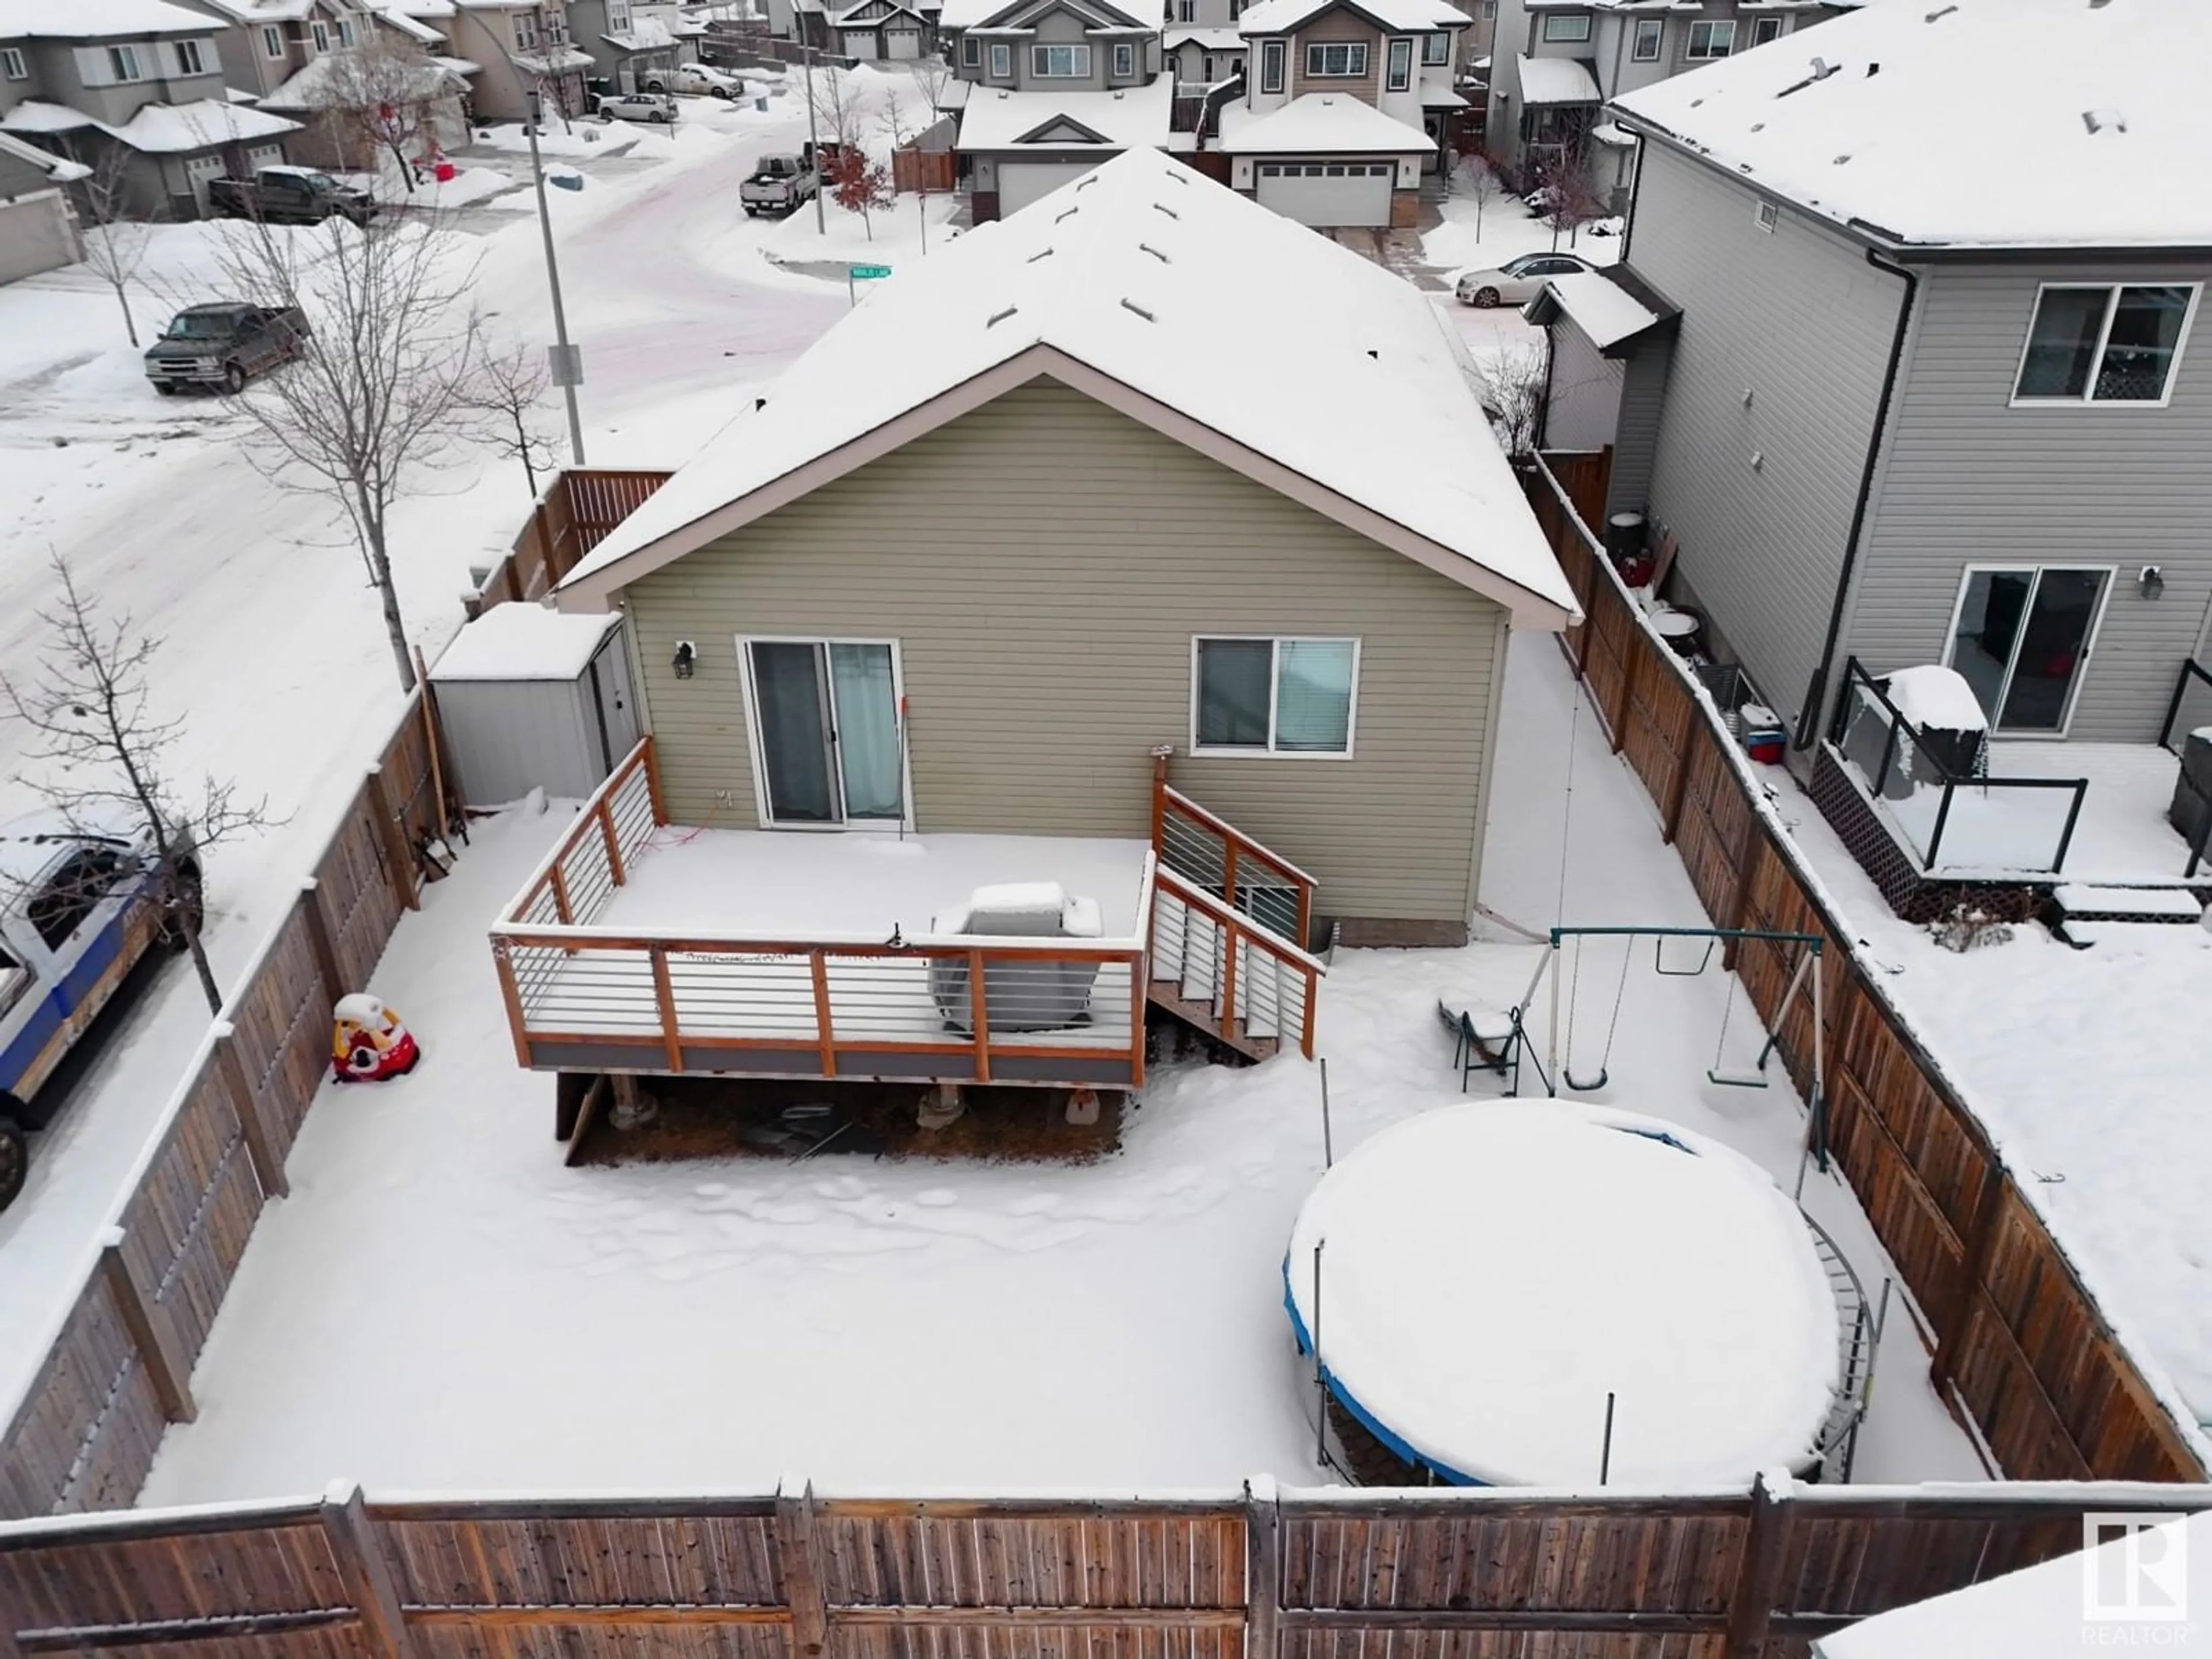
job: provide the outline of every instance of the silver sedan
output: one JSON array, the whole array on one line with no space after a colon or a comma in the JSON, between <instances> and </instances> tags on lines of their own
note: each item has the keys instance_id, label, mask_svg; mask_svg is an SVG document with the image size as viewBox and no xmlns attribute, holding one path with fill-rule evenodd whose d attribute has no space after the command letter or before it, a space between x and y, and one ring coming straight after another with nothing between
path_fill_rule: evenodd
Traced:
<instances>
[{"instance_id":1,"label":"silver sedan","mask_svg":"<svg viewBox=\"0 0 2212 1659\"><path fill-rule=\"evenodd\" d=\"M1591 271L1595 268L1575 255L1558 252L1539 252L1521 255L1493 269L1470 270L1461 274L1455 285L1455 298L1463 304L1490 308L1503 304L1521 305L1534 298L1551 277Z\"/></svg>"}]
</instances>

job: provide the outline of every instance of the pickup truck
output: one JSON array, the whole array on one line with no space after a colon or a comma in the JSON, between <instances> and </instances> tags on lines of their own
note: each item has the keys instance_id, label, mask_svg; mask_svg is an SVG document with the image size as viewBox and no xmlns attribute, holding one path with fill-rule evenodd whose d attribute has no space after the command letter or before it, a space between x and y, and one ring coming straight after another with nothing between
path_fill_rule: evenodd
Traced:
<instances>
[{"instance_id":1,"label":"pickup truck","mask_svg":"<svg viewBox=\"0 0 2212 1659\"><path fill-rule=\"evenodd\" d=\"M28 1169L27 1131L44 1128L60 1104L53 1092L41 1093L64 1057L91 1031L95 1018L139 963L159 947L182 947L187 923L196 927L203 902L195 849L173 860L175 879L167 878L149 835L125 820L47 811L0 825L0 1210L20 1193Z\"/></svg>"},{"instance_id":2,"label":"pickup truck","mask_svg":"<svg viewBox=\"0 0 2212 1659\"><path fill-rule=\"evenodd\" d=\"M175 315L160 338L144 352L145 372L160 393L170 396L185 388L217 389L234 394L243 390L247 380L301 355L310 328L299 308L260 307L240 302L219 302L190 307Z\"/></svg>"},{"instance_id":3,"label":"pickup truck","mask_svg":"<svg viewBox=\"0 0 2212 1659\"><path fill-rule=\"evenodd\" d=\"M818 192L820 179L811 162L794 155L763 155L751 176L740 185L739 198L749 217L767 212L786 216Z\"/></svg>"},{"instance_id":4,"label":"pickup truck","mask_svg":"<svg viewBox=\"0 0 2212 1659\"><path fill-rule=\"evenodd\" d=\"M357 224L366 224L379 210L368 191L339 183L330 175L310 168L282 165L261 168L250 180L221 179L208 185L209 206L219 216L256 219L271 222L319 223L334 216L342 216Z\"/></svg>"}]
</instances>

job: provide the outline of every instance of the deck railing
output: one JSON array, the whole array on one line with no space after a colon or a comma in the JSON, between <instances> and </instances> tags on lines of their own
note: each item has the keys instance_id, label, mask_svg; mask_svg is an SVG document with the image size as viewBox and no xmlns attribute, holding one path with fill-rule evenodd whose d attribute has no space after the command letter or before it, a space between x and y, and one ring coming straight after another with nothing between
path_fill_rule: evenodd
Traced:
<instances>
[{"instance_id":1,"label":"deck railing","mask_svg":"<svg viewBox=\"0 0 2212 1659\"><path fill-rule=\"evenodd\" d=\"M1152 840L1162 869L1172 872L1204 895L1224 903L1303 951L1310 941L1314 878L1168 785L1164 779L1155 781Z\"/></svg>"},{"instance_id":2,"label":"deck railing","mask_svg":"<svg viewBox=\"0 0 2212 1659\"><path fill-rule=\"evenodd\" d=\"M1151 938L1152 972L1160 981L1177 983L1179 999L1210 1007L1221 1027L1233 1036L1297 1045L1304 1056L1312 1058L1318 983L1325 970L1318 960L1163 864L1158 872Z\"/></svg>"},{"instance_id":3,"label":"deck railing","mask_svg":"<svg viewBox=\"0 0 2212 1659\"><path fill-rule=\"evenodd\" d=\"M876 938L616 929L594 925L665 819L647 738L594 794L495 930L492 943L521 1065L668 1073L726 1073L871 1079L1097 1083L1132 1088L1141 1082L1154 860L1145 859L1130 935L1115 939Z\"/></svg>"}]
</instances>

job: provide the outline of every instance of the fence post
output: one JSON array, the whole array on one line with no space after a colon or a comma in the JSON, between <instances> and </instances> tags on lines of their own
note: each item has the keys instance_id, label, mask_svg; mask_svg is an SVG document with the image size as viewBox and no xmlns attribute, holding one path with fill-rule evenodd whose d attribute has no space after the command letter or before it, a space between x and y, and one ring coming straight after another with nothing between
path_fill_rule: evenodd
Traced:
<instances>
[{"instance_id":1,"label":"fence post","mask_svg":"<svg viewBox=\"0 0 2212 1659\"><path fill-rule=\"evenodd\" d=\"M1650 650L1649 638L1641 629L1630 625L1625 628L1626 647L1623 653L1621 686L1616 711L1609 711L1611 751L1618 755L1626 744L1627 722L1632 711L1638 676Z\"/></svg>"},{"instance_id":2,"label":"fence post","mask_svg":"<svg viewBox=\"0 0 2212 1659\"><path fill-rule=\"evenodd\" d=\"M190 1423L197 1415L189 1387L190 1364L179 1351L167 1311L143 1293L130 1271L122 1249L124 1234L120 1227L110 1227L102 1237L100 1267L125 1327L141 1358L167 1420Z\"/></svg>"},{"instance_id":3,"label":"fence post","mask_svg":"<svg viewBox=\"0 0 2212 1659\"><path fill-rule=\"evenodd\" d=\"M359 1616L364 1646L371 1659L414 1659L401 1600L367 1513L362 1491L355 1483L337 1482L328 1490L320 1507L323 1532L343 1584Z\"/></svg>"},{"instance_id":4,"label":"fence post","mask_svg":"<svg viewBox=\"0 0 2212 1659\"><path fill-rule=\"evenodd\" d=\"M1937 1325L1936 1347L1930 1364L1930 1381L1940 1397L1954 1376L1959 1351L1969 1326L1977 1290L1984 1278L1996 1242L2008 1171L1992 1147L1983 1153L1987 1160L1968 1236L1965 1238L1957 1281L1944 1297L1942 1307L1930 1310Z\"/></svg>"},{"instance_id":5,"label":"fence post","mask_svg":"<svg viewBox=\"0 0 2212 1659\"><path fill-rule=\"evenodd\" d=\"M404 828L397 813L381 766L369 769L365 793L368 807L375 820L391 870L395 895L408 909L419 908L419 899L413 878L411 855L406 842Z\"/></svg>"},{"instance_id":6,"label":"fence post","mask_svg":"<svg viewBox=\"0 0 2212 1659\"><path fill-rule=\"evenodd\" d=\"M239 1052L234 1028L226 1024L218 1026L214 1056L225 1080L234 1093L242 1139L264 1196L288 1196L289 1184L283 1161L276 1151Z\"/></svg>"},{"instance_id":7,"label":"fence post","mask_svg":"<svg viewBox=\"0 0 2212 1659\"><path fill-rule=\"evenodd\" d=\"M793 1651L800 1659L812 1659L824 1651L827 1640L827 1607L821 1569L821 1558L815 1534L811 1482L802 1482L795 1493L788 1477L779 1488L776 1500L775 1537L787 1597L791 1610Z\"/></svg>"},{"instance_id":8,"label":"fence post","mask_svg":"<svg viewBox=\"0 0 2212 1659\"><path fill-rule=\"evenodd\" d=\"M1280 1513L1275 1483L1271 1476L1258 1476L1246 1482L1246 1628L1243 1659L1278 1659L1281 1577Z\"/></svg>"},{"instance_id":9,"label":"fence post","mask_svg":"<svg viewBox=\"0 0 2212 1659\"><path fill-rule=\"evenodd\" d=\"M1686 722L1685 741L1676 757L1675 769L1669 781L1662 807L1662 845L1672 846L1675 843L1685 805L1689 776L1701 742L1709 744L1713 740L1710 731L1692 701L1690 720Z\"/></svg>"},{"instance_id":10,"label":"fence post","mask_svg":"<svg viewBox=\"0 0 2212 1659\"><path fill-rule=\"evenodd\" d=\"M319 976L329 1000L333 1005L347 993L332 939L319 902L318 879L311 878L304 882L299 902Z\"/></svg>"},{"instance_id":11,"label":"fence post","mask_svg":"<svg viewBox=\"0 0 2212 1659\"><path fill-rule=\"evenodd\" d=\"M1749 1521L1740 1571L1731 1591L1723 1659L1761 1659L1779 1592L1785 1553L1796 1516L1790 1479L1785 1473L1771 1477L1781 1483L1778 1493L1770 1484L1770 1475L1763 1471L1755 1476L1750 1497Z\"/></svg>"}]
</instances>

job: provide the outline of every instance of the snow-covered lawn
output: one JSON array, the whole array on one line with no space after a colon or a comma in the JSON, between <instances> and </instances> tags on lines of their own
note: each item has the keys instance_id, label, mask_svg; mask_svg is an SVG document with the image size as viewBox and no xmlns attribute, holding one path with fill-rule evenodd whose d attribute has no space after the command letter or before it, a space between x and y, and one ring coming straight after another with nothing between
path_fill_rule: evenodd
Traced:
<instances>
[{"instance_id":1,"label":"snow-covered lawn","mask_svg":"<svg viewBox=\"0 0 2212 1659\"><path fill-rule=\"evenodd\" d=\"M1936 945L1926 932L1896 918L1808 797L1790 788L1781 802L1796 837L1838 906L1889 973L1884 988L1991 1133L2139 1364L2171 1377L2201 1423L2212 1416L2212 1142L2205 1115L2212 1094L2212 933L2201 926L2084 924L2069 930L2092 945L2076 951L2033 923L2015 928L2011 940L1959 955ZM2074 750L2038 744L2032 769L2078 775ZM2102 785L2147 811L2154 791L2127 791L2113 773L2091 784L2093 805ZM2174 837L2169 860L2140 874L2179 875L2183 863ZM2012 745L1998 745L1998 764L2013 770ZM2116 830L2104 836L2106 851L2128 840ZM2157 768L2154 750L2138 758Z\"/></svg>"},{"instance_id":2,"label":"snow-covered lawn","mask_svg":"<svg viewBox=\"0 0 2212 1659\"><path fill-rule=\"evenodd\" d=\"M1494 268L1521 254L1554 250L1572 253L1594 266L1617 262L1624 241L1621 221L1609 219L1557 237L1542 219L1530 214L1522 200L1503 193L1479 206L1472 196L1459 190L1440 204L1443 222L1420 234L1424 255L1428 262L1453 274L1469 268Z\"/></svg>"},{"instance_id":3,"label":"snow-covered lawn","mask_svg":"<svg viewBox=\"0 0 2212 1659\"><path fill-rule=\"evenodd\" d=\"M1279 1273L1293 1218L1323 1166L1318 1069L1294 1057L1243 1071L1188 1065L1156 1071L1114 1157L1084 1167L878 1160L830 1152L798 1166L757 1158L567 1169L550 1135L551 1080L517 1071L483 933L568 822L563 811L487 821L458 868L400 927L373 988L407 1017L427 1055L412 1077L373 1089L325 1090L289 1161L294 1194L266 1212L194 1377L199 1420L170 1432L143 1497L149 1504L320 1490L332 1475L439 1489L760 1488L794 1468L843 1486L1188 1487L1263 1472L1312 1480L1309 1378L1294 1359ZM1538 635L1516 644L1486 867L1487 901L1531 925L1550 921L1559 878L1568 730L1577 732L1567 910L1574 921L1696 923L1697 903L1639 786L1571 706L1571 682L1552 641ZM1525 981L1531 952L1520 944L1447 951L1343 953L1322 988L1320 1027L1339 1156L1416 1111L1461 1099L1434 1004ZM1602 1103L1652 1114L1727 1142L1785 1184L1796 1177L1803 1118L1788 1088L1719 1090L1705 1083L1728 981L1657 978L1633 974ZM1877 1404L1858 1462L1864 1479L1976 1478L1978 1466L1924 1383L1926 1357L1901 1303L1892 1310ZM1806 1197L1877 1295L1887 1268L1847 1191L1816 1173ZM1594 1058L1618 957L1584 975L1577 1054ZM1730 1059L1753 1042L1740 1000Z\"/></svg>"},{"instance_id":4,"label":"snow-covered lawn","mask_svg":"<svg viewBox=\"0 0 2212 1659\"><path fill-rule=\"evenodd\" d=\"M823 264L888 264L893 267L926 256L959 234L949 226L958 207L958 198L947 193L923 197L902 196L891 208L872 211L866 219L826 198L823 204L824 228L817 230L814 207L810 204L776 222L763 243L767 258L779 264L804 267Z\"/></svg>"}]
</instances>

